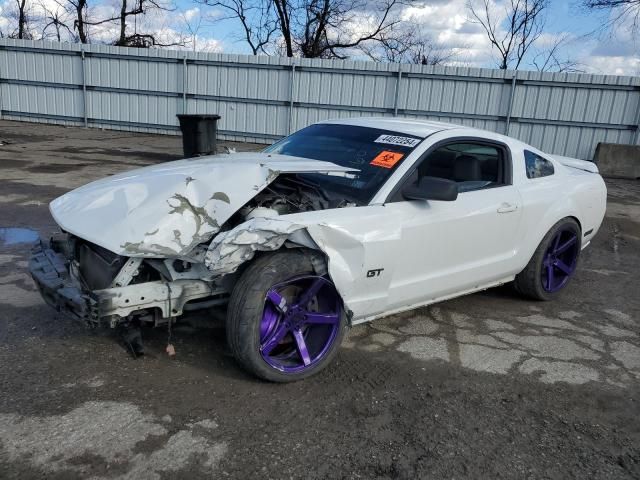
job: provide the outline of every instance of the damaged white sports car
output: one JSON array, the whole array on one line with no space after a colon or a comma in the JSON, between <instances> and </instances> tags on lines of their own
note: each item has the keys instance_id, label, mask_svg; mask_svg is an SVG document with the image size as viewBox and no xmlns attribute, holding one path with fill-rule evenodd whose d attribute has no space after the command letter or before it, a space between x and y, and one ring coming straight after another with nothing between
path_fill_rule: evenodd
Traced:
<instances>
[{"instance_id":1,"label":"damaged white sports car","mask_svg":"<svg viewBox=\"0 0 640 480\"><path fill-rule=\"evenodd\" d=\"M131 171L88 184L52 201L50 211L64 234L37 246L29 268L45 300L58 309L88 322L133 328L142 323L169 326L186 311L226 305L228 345L240 363L257 376L274 381L291 381L314 374L331 362L349 325L510 282L525 296L548 300L565 287L575 271L580 253L596 234L605 214L606 188L594 163L549 155L510 137L455 125L406 119L363 118L325 121L300 130L259 153L235 153L177 161Z\"/></svg>"}]
</instances>

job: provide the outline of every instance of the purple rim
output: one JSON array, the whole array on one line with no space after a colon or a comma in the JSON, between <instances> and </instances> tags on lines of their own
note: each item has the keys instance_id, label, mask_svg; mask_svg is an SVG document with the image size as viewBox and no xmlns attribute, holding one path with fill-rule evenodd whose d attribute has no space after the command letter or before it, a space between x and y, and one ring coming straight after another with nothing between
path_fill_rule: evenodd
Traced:
<instances>
[{"instance_id":1,"label":"purple rim","mask_svg":"<svg viewBox=\"0 0 640 480\"><path fill-rule=\"evenodd\" d=\"M316 276L303 276L294 278L271 287L266 293L263 314L260 325L260 350L262 357L271 367L286 373L296 373L312 368L324 358L333 344L339 331L342 309L340 298L333 284L327 278Z\"/></svg>"},{"instance_id":2,"label":"purple rim","mask_svg":"<svg viewBox=\"0 0 640 480\"><path fill-rule=\"evenodd\" d=\"M541 276L542 285L545 291L550 292L555 292L563 288L575 271L579 252L578 237L575 231L567 228L563 229L556 233L544 255Z\"/></svg>"}]
</instances>

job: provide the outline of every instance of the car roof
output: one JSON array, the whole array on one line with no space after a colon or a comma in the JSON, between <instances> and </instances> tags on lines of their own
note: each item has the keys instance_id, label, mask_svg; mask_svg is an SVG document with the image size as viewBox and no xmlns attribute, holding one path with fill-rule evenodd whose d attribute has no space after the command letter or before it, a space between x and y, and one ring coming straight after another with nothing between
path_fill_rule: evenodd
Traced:
<instances>
[{"instance_id":1,"label":"car roof","mask_svg":"<svg viewBox=\"0 0 640 480\"><path fill-rule=\"evenodd\" d=\"M323 123L340 124L375 128L418 136L424 138L439 131L457 128L467 128L462 126L448 123L433 121L407 118L389 117L355 117L353 118L346 118L326 120L318 123Z\"/></svg>"},{"instance_id":2,"label":"car roof","mask_svg":"<svg viewBox=\"0 0 640 480\"><path fill-rule=\"evenodd\" d=\"M509 144L513 149L518 147L531 150L540 154L549 155L517 139L494 132L463 125L419 119L395 117L352 117L354 118L331 119L319 122L317 123L324 123L350 125L381 129L399 133L407 134L425 138L432 134L442 131L458 129L462 129L466 132L470 132L479 136L501 141Z\"/></svg>"}]
</instances>

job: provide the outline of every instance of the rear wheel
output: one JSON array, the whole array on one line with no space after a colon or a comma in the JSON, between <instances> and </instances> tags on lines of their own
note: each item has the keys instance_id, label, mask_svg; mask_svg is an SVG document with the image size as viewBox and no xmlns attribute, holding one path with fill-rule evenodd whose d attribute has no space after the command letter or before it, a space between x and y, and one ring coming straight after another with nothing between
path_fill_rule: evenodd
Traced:
<instances>
[{"instance_id":1,"label":"rear wheel","mask_svg":"<svg viewBox=\"0 0 640 480\"><path fill-rule=\"evenodd\" d=\"M337 352L347 327L341 299L329 278L316 275L308 255L301 251L283 251L265 255L254 261L242 274L231 295L227 316L227 337L230 348L237 359L246 369L261 378L272 381L285 382L298 380L318 372L328 365Z\"/></svg>"},{"instance_id":2,"label":"rear wheel","mask_svg":"<svg viewBox=\"0 0 640 480\"><path fill-rule=\"evenodd\" d=\"M577 222L570 218L565 218L555 224L545 236L525 269L517 275L514 283L517 290L525 295L538 300L549 300L553 298L568 284L576 269L581 249L581 231Z\"/></svg>"}]
</instances>

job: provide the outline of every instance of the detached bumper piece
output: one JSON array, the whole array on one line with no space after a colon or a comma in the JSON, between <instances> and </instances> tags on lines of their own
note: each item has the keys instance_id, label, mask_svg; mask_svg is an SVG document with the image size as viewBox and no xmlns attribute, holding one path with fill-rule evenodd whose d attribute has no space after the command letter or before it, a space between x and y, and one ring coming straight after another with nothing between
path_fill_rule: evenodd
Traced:
<instances>
[{"instance_id":1,"label":"detached bumper piece","mask_svg":"<svg viewBox=\"0 0 640 480\"><path fill-rule=\"evenodd\" d=\"M83 320L92 325L97 325L99 322L98 301L82 291L70 277L65 256L51 248L49 242L42 241L33 248L33 254L29 262L29 270L43 298L47 303L58 311L75 319Z\"/></svg>"}]
</instances>

